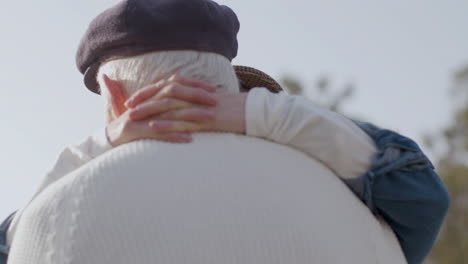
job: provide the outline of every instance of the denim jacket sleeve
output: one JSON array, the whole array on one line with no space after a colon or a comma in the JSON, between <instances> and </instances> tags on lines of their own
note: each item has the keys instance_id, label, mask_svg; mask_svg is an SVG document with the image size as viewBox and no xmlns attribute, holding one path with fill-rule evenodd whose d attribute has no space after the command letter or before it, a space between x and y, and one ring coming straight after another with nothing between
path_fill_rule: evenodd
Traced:
<instances>
[{"instance_id":1,"label":"denim jacket sleeve","mask_svg":"<svg viewBox=\"0 0 468 264\"><path fill-rule=\"evenodd\" d=\"M9 251L9 248L7 244L7 232L10 225L15 215L15 212L8 217L4 221L0 226L0 264L6 264L7 262L8 255Z\"/></svg>"},{"instance_id":2,"label":"denim jacket sleeve","mask_svg":"<svg viewBox=\"0 0 468 264\"><path fill-rule=\"evenodd\" d=\"M373 160L371 166L367 172L359 178L345 181L348 186L358 195L374 214L381 215L393 230L398 238L402 249L409 264L421 263L431 250L448 210L450 199L447 189L435 171L433 165L420 148L414 141L395 132L378 128L370 123L354 122L373 139L377 147L378 151Z\"/></svg>"}]
</instances>

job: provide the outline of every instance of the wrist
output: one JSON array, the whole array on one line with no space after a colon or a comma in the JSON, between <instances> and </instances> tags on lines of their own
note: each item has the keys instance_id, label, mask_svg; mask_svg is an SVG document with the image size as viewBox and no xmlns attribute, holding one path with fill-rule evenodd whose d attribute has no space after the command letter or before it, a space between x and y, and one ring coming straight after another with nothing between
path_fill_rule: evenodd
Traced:
<instances>
[{"instance_id":1,"label":"wrist","mask_svg":"<svg viewBox=\"0 0 468 264\"><path fill-rule=\"evenodd\" d=\"M245 134L245 105L247 97L247 93L234 94L230 93L223 93L217 95L219 104L216 108L216 120L214 124L214 130L227 132L232 133L241 134Z\"/></svg>"},{"instance_id":2,"label":"wrist","mask_svg":"<svg viewBox=\"0 0 468 264\"><path fill-rule=\"evenodd\" d=\"M234 133L241 134L246 134L246 117L245 119L246 107L247 93L240 93L236 98L236 102L237 108L235 112L234 110L234 114L233 121L232 119L233 125Z\"/></svg>"}]
</instances>

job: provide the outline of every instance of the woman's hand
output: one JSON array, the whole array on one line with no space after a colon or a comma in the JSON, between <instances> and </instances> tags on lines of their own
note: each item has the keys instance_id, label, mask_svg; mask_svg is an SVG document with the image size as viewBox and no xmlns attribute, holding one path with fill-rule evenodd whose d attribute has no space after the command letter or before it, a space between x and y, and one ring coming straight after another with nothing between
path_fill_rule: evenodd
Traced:
<instances>
[{"instance_id":1,"label":"woman's hand","mask_svg":"<svg viewBox=\"0 0 468 264\"><path fill-rule=\"evenodd\" d=\"M216 118L214 111L218 101L215 94L216 87L200 81L186 79L176 75L170 78L141 89L125 102L128 110L107 126L106 131L108 139L112 146L116 146L139 139L152 139L177 143L186 143L192 140L190 133L204 130L212 127L212 123Z\"/></svg>"},{"instance_id":2,"label":"woman's hand","mask_svg":"<svg viewBox=\"0 0 468 264\"><path fill-rule=\"evenodd\" d=\"M162 81L156 85L147 87L138 91L128 99L126 105L129 109L129 115L131 120L135 122L142 122L146 121L155 134L160 135L170 135L182 133L186 137L191 139L190 134L195 132L206 131L218 131L242 134L245 134L245 105L247 93L215 93L216 88L204 82L195 80L187 79L176 75L166 80Z\"/></svg>"}]
</instances>

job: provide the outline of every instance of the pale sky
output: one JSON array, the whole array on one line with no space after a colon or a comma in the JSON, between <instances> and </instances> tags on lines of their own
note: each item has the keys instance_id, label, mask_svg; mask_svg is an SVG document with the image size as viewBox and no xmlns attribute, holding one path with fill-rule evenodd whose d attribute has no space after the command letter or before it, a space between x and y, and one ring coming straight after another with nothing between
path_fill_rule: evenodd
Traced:
<instances>
[{"instance_id":1,"label":"pale sky","mask_svg":"<svg viewBox=\"0 0 468 264\"><path fill-rule=\"evenodd\" d=\"M254 66L278 78L285 73L290 73L311 84L323 73L335 78L337 86L352 81L358 88L357 94L345 110L382 126L394 129L419 141L423 133L436 131L447 123L452 109L448 89L451 84L451 74L468 60L468 35L466 31L468 24L468 1L446 0L341 1L289 0L252 1L248 0L219 0L234 9L241 23L239 56L233 63ZM54 0L30 1L5 1L0 9L0 77L2 100L0 105L1 121L0 137L1 145L0 160L1 164L0 219L27 202L47 171L52 167L58 154L65 146L76 143L103 126L103 111L100 97L88 92L82 83L82 78L75 65L75 54L79 41L91 19L117 0Z\"/></svg>"}]
</instances>

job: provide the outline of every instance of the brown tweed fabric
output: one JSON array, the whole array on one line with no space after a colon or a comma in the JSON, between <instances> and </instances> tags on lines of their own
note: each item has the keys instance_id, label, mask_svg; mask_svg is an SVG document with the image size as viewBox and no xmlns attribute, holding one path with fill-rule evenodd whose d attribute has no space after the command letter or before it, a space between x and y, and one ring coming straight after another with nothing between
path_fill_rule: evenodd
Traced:
<instances>
[{"instance_id":1,"label":"brown tweed fabric","mask_svg":"<svg viewBox=\"0 0 468 264\"><path fill-rule=\"evenodd\" d=\"M249 90L255 87L265 87L270 91L274 93L278 93L283 90L279 83L275 81L272 77L261 71L250 67L242 66L234 66L237 75L243 88Z\"/></svg>"}]
</instances>

